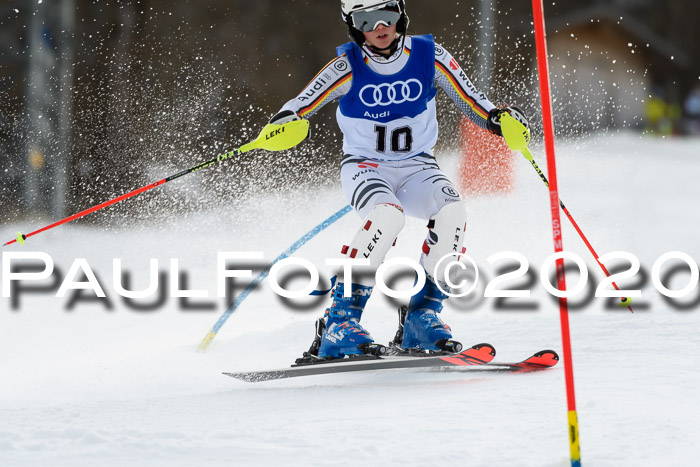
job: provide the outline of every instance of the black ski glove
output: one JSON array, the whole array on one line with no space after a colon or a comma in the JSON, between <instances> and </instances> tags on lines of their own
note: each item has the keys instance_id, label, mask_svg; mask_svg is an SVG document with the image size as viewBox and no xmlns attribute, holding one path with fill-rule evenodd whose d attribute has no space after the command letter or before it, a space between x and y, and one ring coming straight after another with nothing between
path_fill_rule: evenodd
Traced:
<instances>
[{"instance_id":1,"label":"black ski glove","mask_svg":"<svg viewBox=\"0 0 700 467\"><path fill-rule=\"evenodd\" d=\"M283 110L272 117L268 123L273 124L281 125L292 121L301 120L301 118L294 111L288 110ZM305 139L311 139L311 131L310 129Z\"/></svg>"},{"instance_id":2,"label":"black ski glove","mask_svg":"<svg viewBox=\"0 0 700 467\"><path fill-rule=\"evenodd\" d=\"M280 125L291 121L300 120L301 118L294 112L290 110L285 110L278 113L271 118L269 122L271 124L276 124Z\"/></svg>"},{"instance_id":3,"label":"black ski glove","mask_svg":"<svg viewBox=\"0 0 700 467\"><path fill-rule=\"evenodd\" d=\"M501 124L500 120L503 113L507 113L524 125L527 128L529 128L529 123L527 118L522 110L515 106L510 106L503 109L495 108L490 111L488 115L487 128L490 132L499 136L503 136L501 129Z\"/></svg>"}]
</instances>

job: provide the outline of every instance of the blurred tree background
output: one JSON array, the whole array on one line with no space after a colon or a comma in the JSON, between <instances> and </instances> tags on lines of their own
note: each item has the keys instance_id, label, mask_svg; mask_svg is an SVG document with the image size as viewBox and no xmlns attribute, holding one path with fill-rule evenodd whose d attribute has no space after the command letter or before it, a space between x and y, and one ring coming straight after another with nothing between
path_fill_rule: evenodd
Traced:
<instances>
[{"instance_id":1,"label":"blurred tree background","mask_svg":"<svg viewBox=\"0 0 700 467\"><path fill-rule=\"evenodd\" d=\"M7 223L31 212L57 218L83 209L219 155L255 137L269 117L291 98L334 56L334 47L348 40L337 0L5 0L0 8L0 223ZM662 2L647 0L571 0L545 3L549 40L562 40L551 49L552 69L559 133L573 135L620 128L644 129L648 124L647 106L654 97L680 113L683 100L700 82L700 32L696 0ZM518 104L532 115L537 135L538 99L530 2L507 0L407 0L411 34L430 33L458 59L469 76L496 104ZM110 209L95 223L128 209L130 218L147 217L162 211L173 213L271 191L290 185L308 187L337 182L341 138L334 122L335 105L329 105L312 120L313 140L292 152L277 154L258 153L194 175L198 179L175 188L174 196L147 196ZM440 149L456 149L459 114L442 94L439 104L442 139ZM601 63L576 74L575 63L595 57ZM608 37L609 51L588 45L597 37ZM671 133L684 131L672 122Z\"/></svg>"}]
</instances>

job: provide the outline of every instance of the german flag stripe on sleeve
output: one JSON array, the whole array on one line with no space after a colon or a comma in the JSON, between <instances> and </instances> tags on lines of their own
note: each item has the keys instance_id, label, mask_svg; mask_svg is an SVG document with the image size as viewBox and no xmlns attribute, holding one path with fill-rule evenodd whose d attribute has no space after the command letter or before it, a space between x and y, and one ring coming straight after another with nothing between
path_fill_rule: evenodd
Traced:
<instances>
[{"instance_id":1,"label":"german flag stripe on sleeve","mask_svg":"<svg viewBox=\"0 0 700 467\"><path fill-rule=\"evenodd\" d=\"M457 93L471 108L476 114L485 119L489 118L488 117L488 113L471 98L465 90L451 73L438 61L435 62L436 67L449 81Z\"/></svg>"},{"instance_id":2,"label":"german flag stripe on sleeve","mask_svg":"<svg viewBox=\"0 0 700 467\"><path fill-rule=\"evenodd\" d=\"M346 55L346 54L341 55L343 56L337 57L336 57L323 67L321 69L307 84L304 88L305 89L309 87L321 74L335 62Z\"/></svg>"},{"instance_id":3,"label":"german flag stripe on sleeve","mask_svg":"<svg viewBox=\"0 0 700 467\"><path fill-rule=\"evenodd\" d=\"M329 87L327 91L318 96L312 103L298 111L298 116L303 117L312 112L331 94L339 87L348 82L352 79L352 72L348 71L346 75L342 76L334 83Z\"/></svg>"}]
</instances>

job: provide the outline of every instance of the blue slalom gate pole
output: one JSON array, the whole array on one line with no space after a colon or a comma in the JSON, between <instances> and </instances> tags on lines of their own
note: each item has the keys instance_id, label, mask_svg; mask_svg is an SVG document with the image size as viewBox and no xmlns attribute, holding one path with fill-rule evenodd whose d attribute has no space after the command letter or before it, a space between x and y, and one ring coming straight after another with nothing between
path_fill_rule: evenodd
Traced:
<instances>
[{"instance_id":1,"label":"blue slalom gate pole","mask_svg":"<svg viewBox=\"0 0 700 467\"><path fill-rule=\"evenodd\" d=\"M263 271L258 274L236 298L224 312L198 346L198 351L203 352L207 349L221 328L235 311L240 307L243 302L249 295L253 291L267 278L272 267L278 262L290 256L315 237L320 233L329 227L352 210L351 206L347 205L309 231L296 241L287 249L271 262Z\"/></svg>"}]
</instances>

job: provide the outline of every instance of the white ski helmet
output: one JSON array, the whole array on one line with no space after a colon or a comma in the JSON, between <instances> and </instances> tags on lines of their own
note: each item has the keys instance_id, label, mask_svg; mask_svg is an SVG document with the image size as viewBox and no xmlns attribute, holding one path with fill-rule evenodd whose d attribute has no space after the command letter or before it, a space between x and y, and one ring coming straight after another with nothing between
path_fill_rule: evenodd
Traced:
<instances>
[{"instance_id":1,"label":"white ski helmet","mask_svg":"<svg viewBox=\"0 0 700 467\"><path fill-rule=\"evenodd\" d=\"M361 46L364 42L364 37L362 32L368 32L375 29L379 23L388 26L396 25L398 34L405 35L409 21L405 11L405 0L341 0L341 6L342 15L344 22L348 25L350 37Z\"/></svg>"}]
</instances>

